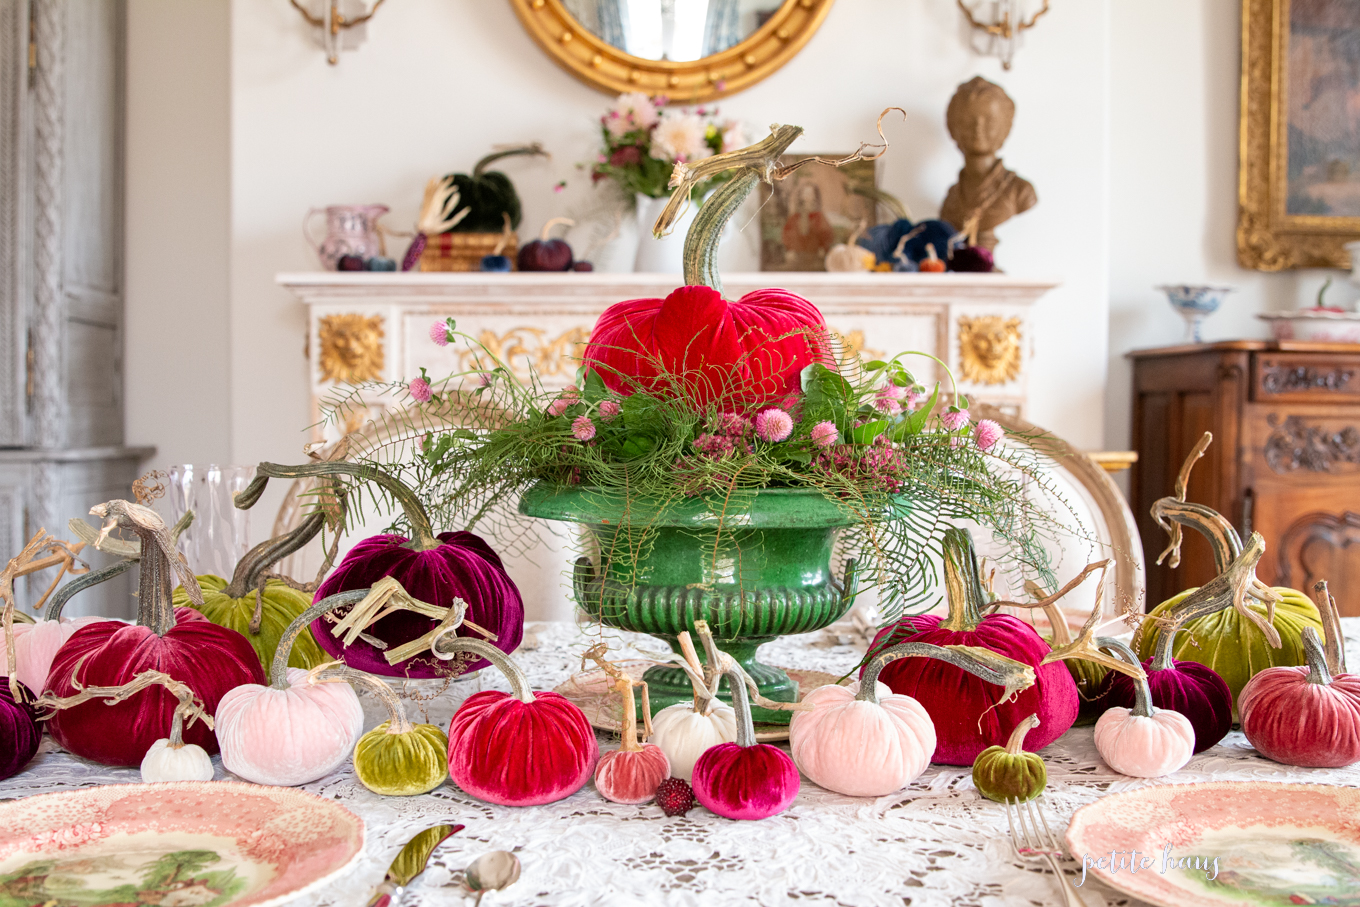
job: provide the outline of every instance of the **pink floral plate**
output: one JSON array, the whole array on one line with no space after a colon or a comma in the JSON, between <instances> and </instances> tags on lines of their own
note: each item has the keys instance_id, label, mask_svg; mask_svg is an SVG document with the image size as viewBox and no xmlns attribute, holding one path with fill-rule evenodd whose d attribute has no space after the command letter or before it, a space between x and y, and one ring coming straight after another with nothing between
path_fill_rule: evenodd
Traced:
<instances>
[{"instance_id":1,"label":"pink floral plate","mask_svg":"<svg viewBox=\"0 0 1360 907\"><path fill-rule=\"evenodd\" d=\"M1065 836L1071 854L1087 874L1116 889L1162 907L1286 907L1299 904L1360 905L1360 790L1326 785L1226 781L1151 787L1108 796L1077 811Z\"/></svg>"},{"instance_id":2,"label":"pink floral plate","mask_svg":"<svg viewBox=\"0 0 1360 907\"><path fill-rule=\"evenodd\" d=\"M172 783L115 785L35 796L0 804L0 907L41 904L45 907L132 907L150 904L166 907L260 907L277 904L327 880L346 869L363 852L363 820L340 805L302 791L232 782L176 782Z\"/></svg>"}]
</instances>

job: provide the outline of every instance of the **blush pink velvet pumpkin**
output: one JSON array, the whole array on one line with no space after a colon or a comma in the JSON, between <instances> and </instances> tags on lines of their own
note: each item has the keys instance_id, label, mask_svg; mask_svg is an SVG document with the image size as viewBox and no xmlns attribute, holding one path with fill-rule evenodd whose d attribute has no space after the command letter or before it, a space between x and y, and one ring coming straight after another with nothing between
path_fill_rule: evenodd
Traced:
<instances>
[{"instance_id":1,"label":"blush pink velvet pumpkin","mask_svg":"<svg viewBox=\"0 0 1360 907\"><path fill-rule=\"evenodd\" d=\"M264 682L263 670L248 641L236 631L214 625L193 608L172 608L172 572L177 572L189 595L202 603L197 582L174 549L168 530L155 511L126 501L112 501L93 508L90 512L105 519L106 530L116 525L136 533L141 541L138 620L135 626L106 620L80 626L54 656L44 689L60 699L77 693L73 680L84 686L119 687L146 670L160 671L192 688L211 713L228 691L243 684ZM57 743L73 754L107 765L138 767L155 740L167 738L179 700L161 685L142 690L113 706L95 700L58 711L46 724ZM200 722L184 733L184 739L214 754L219 749L214 733Z\"/></svg>"},{"instance_id":2,"label":"blush pink velvet pumpkin","mask_svg":"<svg viewBox=\"0 0 1360 907\"><path fill-rule=\"evenodd\" d=\"M318 680L312 671L287 666L294 642L313 620L335 608L352 605L362 599L366 593L355 591L322 599L294 620L283 632L274 654L269 685L245 683L224 695L214 715L224 767L247 781L274 786L296 786L323 778L345 763L363 731L364 712L354 689L347 682Z\"/></svg>"},{"instance_id":3,"label":"blush pink velvet pumpkin","mask_svg":"<svg viewBox=\"0 0 1360 907\"><path fill-rule=\"evenodd\" d=\"M796 766L819 786L850 796L877 797L902 789L924 771L936 749L936 733L929 714L913 697L896 694L876 679L884 667L896 659L913 656L940 659L1013 693L1034 684L1034 668L985 650L971 652L914 642L901 644L877 653L858 684L849 687L826 685L809 692L802 702L811 709L794 713L790 725L790 746Z\"/></svg>"},{"instance_id":4,"label":"blush pink velvet pumpkin","mask_svg":"<svg viewBox=\"0 0 1360 907\"><path fill-rule=\"evenodd\" d=\"M704 751L694 766L692 788L699 803L716 814L733 820L759 820L782 813L795 799L800 788L799 772L792 759L779 748L756 742L744 674L734 668L728 674L737 722L737 741L732 743L720 743Z\"/></svg>"},{"instance_id":5,"label":"blush pink velvet pumpkin","mask_svg":"<svg viewBox=\"0 0 1360 907\"><path fill-rule=\"evenodd\" d=\"M949 610L948 616L906 616L878 634L870 648L869 659L899 643L909 641L944 646L967 646L983 648L1035 668L1036 682L1009 702L1000 702L1000 688L952 664L933 659L900 659L884 668L879 678L895 693L914 697L925 709L933 721L938 742L931 762L954 765L971 765L981 751L992 745L1004 745L1017 724L1033 713L1038 715L1041 725L1025 739L1026 750L1040 750L1064 734L1076 720L1080 704L1077 688L1067 667L1058 663L1043 664L1050 647L1029 624L1009 615L992 614L982 618L980 610L985 601L970 532L964 529L949 529L944 538L944 564Z\"/></svg>"},{"instance_id":6,"label":"blush pink velvet pumpkin","mask_svg":"<svg viewBox=\"0 0 1360 907\"><path fill-rule=\"evenodd\" d=\"M15 624L13 628L16 654L16 678L31 690L43 688L54 658L57 652L77 630L84 626L108 619L94 616L55 620L43 619L31 624ZM0 678L6 675L4 663L0 661ZM0 646L5 643L0 637Z\"/></svg>"},{"instance_id":7,"label":"blush pink velvet pumpkin","mask_svg":"<svg viewBox=\"0 0 1360 907\"><path fill-rule=\"evenodd\" d=\"M394 478L372 467L338 462L294 466L260 463L254 481L238 497L238 506L254 503L270 477L305 477L350 475L378 484L401 505L416 538L385 534L364 539L354 546L317 590L317 599L348 591L366 590L385 577L395 578L409 595L431 605L450 608L458 598L467 603L466 620L493 633L496 647L507 653L516 649L522 639L524 612L521 596L498 556L482 538L470 532L433 533L426 511L414 493ZM417 656L389 665L383 649L359 638L348 644L332 635L333 625L319 619L312 627L313 636L326 653L361 671L387 677L434 678L451 674L450 665L433 658ZM439 626L440 620L404 609L376 621L365 633L394 648L424 636ZM457 664L457 672L475 671L487 666L485 659Z\"/></svg>"},{"instance_id":8,"label":"blush pink velvet pumpkin","mask_svg":"<svg viewBox=\"0 0 1360 907\"><path fill-rule=\"evenodd\" d=\"M1125 673L1134 680L1136 700L1132 708L1115 706L1109 709L1097 720L1094 731L1094 741L1097 750L1109 767L1123 774L1138 777L1160 777L1176 771L1188 763L1193 753L1195 738L1194 727L1186 716L1173 710L1154 707L1146 678L1135 654L1120 641L1101 637L1097 642L1101 647L1118 652L1135 671Z\"/></svg>"},{"instance_id":9,"label":"blush pink velvet pumpkin","mask_svg":"<svg viewBox=\"0 0 1360 907\"><path fill-rule=\"evenodd\" d=\"M1307 667L1281 666L1268 668L1255 675L1244 688L1239 701L1242 729L1249 742L1265 757L1287 765L1316 768L1338 768L1360 762L1360 675L1345 673L1345 660L1338 640L1329 639L1326 653L1312 626L1302 632ZM1331 635L1332 623L1324 618L1324 629Z\"/></svg>"},{"instance_id":10,"label":"blush pink velvet pumpkin","mask_svg":"<svg viewBox=\"0 0 1360 907\"><path fill-rule=\"evenodd\" d=\"M655 744L639 744L637 737L636 706L631 679L623 676L615 683L623 698L622 745L620 749L604 754L595 768L594 783L601 796L611 801L626 804L643 804L654 798L659 784L670 775L670 763L664 751ZM644 737L651 736L649 709L644 706ZM646 699L644 685L644 704Z\"/></svg>"},{"instance_id":11,"label":"blush pink velvet pumpkin","mask_svg":"<svg viewBox=\"0 0 1360 907\"><path fill-rule=\"evenodd\" d=\"M524 673L499 649L479 640L460 638L442 632L432 641L431 649L438 658L453 658L458 652L470 652L486 658L507 677L513 692L482 691L467 698L450 719L448 759L450 779L468 794L486 802L509 806L532 806L555 802L573 794L589 781L600 754L594 730L578 706L556 692L532 692Z\"/></svg>"}]
</instances>

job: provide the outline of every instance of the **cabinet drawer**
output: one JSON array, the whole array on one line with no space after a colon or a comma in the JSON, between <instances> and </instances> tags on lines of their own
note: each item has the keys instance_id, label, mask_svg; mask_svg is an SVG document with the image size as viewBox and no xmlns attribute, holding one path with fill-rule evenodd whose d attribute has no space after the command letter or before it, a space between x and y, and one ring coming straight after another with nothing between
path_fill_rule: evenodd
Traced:
<instances>
[{"instance_id":1,"label":"cabinet drawer","mask_svg":"<svg viewBox=\"0 0 1360 907\"><path fill-rule=\"evenodd\" d=\"M1276 400L1303 403L1360 403L1360 354L1274 353L1255 353L1253 357L1252 399L1258 403Z\"/></svg>"},{"instance_id":2,"label":"cabinet drawer","mask_svg":"<svg viewBox=\"0 0 1360 907\"><path fill-rule=\"evenodd\" d=\"M1245 408L1243 439L1243 463L1248 484L1296 487L1328 487L1340 489L1349 497L1360 495L1360 405L1334 406L1267 404L1257 403Z\"/></svg>"}]
</instances>

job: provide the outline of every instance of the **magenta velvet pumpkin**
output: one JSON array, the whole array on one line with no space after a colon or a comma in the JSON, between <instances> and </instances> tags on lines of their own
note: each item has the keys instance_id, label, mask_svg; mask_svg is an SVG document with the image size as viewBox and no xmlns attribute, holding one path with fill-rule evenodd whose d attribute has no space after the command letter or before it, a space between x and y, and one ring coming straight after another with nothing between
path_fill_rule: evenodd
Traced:
<instances>
[{"instance_id":1,"label":"magenta velvet pumpkin","mask_svg":"<svg viewBox=\"0 0 1360 907\"><path fill-rule=\"evenodd\" d=\"M35 697L25 686L16 680L13 685L18 691L17 698L8 681L0 682L0 781L16 774L26 766L38 750L42 733L31 703Z\"/></svg>"},{"instance_id":2,"label":"magenta velvet pumpkin","mask_svg":"<svg viewBox=\"0 0 1360 907\"><path fill-rule=\"evenodd\" d=\"M590 779L600 753L594 730L579 707L556 692L532 692L522 671L504 653L484 642L441 633L432 643L431 649L439 658L451 658L459 652L476 652L491 661L508 678L513 692L482 691L467 698L452 717L448 735L448 760L450 779L466 792L479 800L509 806L532 806L554 802L575 793Z\"/></svg>"},{"instance_id":3,"label":"magenta velvet pumpkin","mask_svg":"<svg viewBox=\"0 0 1360 907\"><path fill-rule=\"evenodd\" d=\"M1344 657L1330 666L1314 629L1308 626L1302 631L1307 667L1281 666L1268 668L1255 675L1244 688L1239 700L1242 730L1250 743L1263 755L1277 762L1300 767L1337 768L1360 762L1360 675L1344 673Z\"/></svg>"},{"instance_id":4,"label":"magenta velvet pumpkin","mask_svg":"<svg viewBox=\"0 0 1360 907\"><path fill-rule=\"evenodd\" d=\"M758 289L735 301L726 300L718 290L703 285L679 287L664 299L650 298L625 301L610 306L598 319L583 357L611 389L626 395L638 390L687 396L699 404L752 404L800 392L800 371L812 362L834 363L822 341L826 328L820 311L804 298L780 289Z\"/></svg>"},{"instance_id":5,"label":"magenta velvet pumpkin","mask_svg":"<svg viewBox=\"0 0 1360 907\"><path fill-rule=\"evenodd\" d=\"M962 589L962 594L949 598L949 616L906 616L878 634L870 648L867 661L895 645L909 641L944 646L958 645L984 648L1036 669L1036 682L1008 702L999 702L1004 689L943 661L917 658L900 659L885 666L878 679L895 693L915 698L932 718L938 743L931 762L954 765L969 765L990 745L1004 745L1015 727L1030 714L1037 714L1041 724L1026 737L1025 748L1035 752L1056 740L1072 726L1078 714L1080 695L1068 669L1061 663L1042 664L1050 649L1032 626L1007 614L979 615L984 599L971 536L966 529L949 529L944 537L946 588Z\"/></svg>"},{"instance_id":6,"label":"magenta velvet pumpkin","mask_svg":"<svg viewBox=\"0 0 1360 907\"><path fill-rule=\"evenodd\" d=\"M138 623L134 625L102 620L79 628L55 654L44 691L63 698L77 693L73 678L83 686L123 686L144 670L157 670L191 687L211 714L228 691L241 684L265 682L262 667L248 640L236 631L213 624L195 609L171 607L172 563L162 543L171 544L168 532L156 512L126 501L112 501L92 509L92 513L107 518L106 527L116 525L134 532L141 538ZM47 723L48 730L61 746L76 755L107 765L138 767L155 740L168 737L178 698L158 684L111 706L98 699L58 711ZM215 735L201 722L184 731L184 742L199 745L211 754L218 750ZM174 565L191 597L202 598L196 580L177 556Z\"/></svg>"}]
</instances>

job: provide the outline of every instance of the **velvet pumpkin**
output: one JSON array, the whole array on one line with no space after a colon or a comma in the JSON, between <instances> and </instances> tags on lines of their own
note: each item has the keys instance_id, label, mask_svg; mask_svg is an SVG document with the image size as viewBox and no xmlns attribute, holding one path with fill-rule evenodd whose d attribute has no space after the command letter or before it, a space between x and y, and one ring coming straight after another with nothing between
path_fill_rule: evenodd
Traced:
<instances>
[{"instance_id":1,"label":"velvet pumpkin","mask_svg":"<svg viewBox=\"0 0 1360 907\"><path fill-rule=\"evenodd\" d=\"M467 603L467 624L487 629L503 652L513 651L522 639L524 610L520 592L505 570L500 558L481 537L469 532L447 532L434 536L424 508L414 493L392 477L374 467L336 461L291 467L260 463L255 480L237 498L247 504L262 492L269 477L337 476L348 475L375 482L401 504L416 538L383 533L357 543L316 591L317 599L348 591L368 589L384 577L392 577L414 598L439 608L453 608L459 599ZM385 655L395 648L426 636L440 626L440 618L409 611L397 611L369 626L365 634L386 643L385 650L360 637L347 644L335 635L335 627L320 619L312 627L313 636L325 653L367 673L390 677L431 678L477 670L488 665L482 658L456 662L454 671L448 664L430 657L412 657L392 665Z\"/></svg>"},{"instance_id":2,"label":"velvet pumpkin","mask_svg":"<svg viewBox=\"0 0 1360 907\"><path fill-rule=\"evenodd\" d=\"M1051 649L1030 624L1010 615L994 613L982 618L980 610L985 601L971 534L965 529L947 529L944 541L945 586L949 609L948 616L908 615L878 633L871 646L865 665L882 652L906 640L942 646L969 646L987 649L1036 669L1036 682L1009 702L999 701L1000 688L949 663L933 659L901 659L886 666L879 677L894 693L910 696L920 702L932 719L938 741L931 762L970 766L985 747L1004 744L1012 731L1027 715L1037 714L1042 724L1028 736L1026 746L1036 751L1053 742L1070 728L1078 715L1079 696L1071 674L1064 665L1044 662Z\"/></svg>"},{"instance_id":3,"label":"velvet pumpkin","mask_svg":"<svg viewBox=\"0 0 1360 907\"><path fill-rule=\"evenodd\" d=\"M45 619L29 624L15 624L11 630L14 636L16 655L16 678L30 690L42 690L55 655L76 631L82 627L108 619L96 616L71 618ZM4 664L0 660L0 676L5 676ZM5 641L0 637L0 646Z\"/></svg>"},{"instance_id":4,"label":"velvet pumpkin","mask_svg":"<svg viewBox=\"0 0 1360 907\"><path fill-rule=\"evenodd\" d=\"M203 599L202 607L195 606L183 586L176 588L174 596L176 606L195 607L214 623L237 631L247 639L255 650L264 670L269 669L281 635L293 620L312 604L312 596L275 579L263 581L263 574L278 561L304 547L321 531L328 517L323 511L317 510L306 517L296 529L279 537L264 541L247 552L236 565L230 581L211 574L197 576ZM289 665L309 670L328 659L308 631L300 635L293 645Z\"/></svg>"},{"instance_id":5,"label":"velvet pumpkin","mask_svg":"<svg viewBox=\"0 0 1360 907\"><path fill-rule=\"evenodd\" d=\"M802 700L805 710L795 712L790 722L790 747L796 766L814 782L827 789L850 796L879 797L900 790L921 774L937 748L934 725L925 709L912 697L893 693L877 680L884 666L897 659L914 656L939 659L1014 693L1034 683L1034 669L986 650L969 651L910 641L877 653L859 682L851 687L825 685L812 690Z\"/></svg>"},{"instance_id":6,"label":"velvet pumpkin","mask_svg":"<svg viewBox=\"0 0 1360 907\"><path fill-rule=\"evenodd\" d=\"M131 502L115 500L92 508L91 513L105 518L105 532L118 525L139 535L141 550L137 624L101 621L78 628L55 655L44 690L62 698L76 693L72 682L78 667L83 686L122 686L146 670L160 671L192 688L211 713L226 693L239 685L264 682L263 670L249 642L236 631L214 625L195 610L171 606L172 571L178 573L191 597L201 598L196 581L174 548L168 530L156 512ZM154 741L167 736L178 701L164 688L149 688L114 706L91 702L58 712L46 724L58 744L74 754L107 765L138 767ZM213 754L218 749L216 736L201 724L185 733L185 739Z\"/></svg>"},{"instance_id":7,"label":"velvet pumpkin","mask_svg":"<svg viewBox=\"0 0 1360 907\"><path fill-rule=\"evenodd\" d=\"M367 593L356 591L325 598L294 619L282 635L276 649L268 686L257 683L238 686L223 697L214 715L224 767L250 782L278 786L295 786L320 779L339 768L349 756L362 732L365 714L352 686L340 680L320 680L318 670L307 671L288 666L292 645L312 621L335 608L357 605Z\"/></svg>"},{"instance_id":8,"label":"velvet pumpkin","mask_svg":"<svg viewBox=\"0 0 1360 907\"><path fill-rule=\"evenodd\" d=\"M1073 726L1092 726L1106 708L1102 686L1109 670L1102 665L1079 659L1063 661L1071 675L1077 689L1079 700L1078 716ZM1066 619L1061 610L1053 603L1045 607L1051 629L1049 643L1052 648L1061 648L1073 642Z\"/></svg>"},{"instance_id":9,"label":"velvet pumpkin","mask_svg":"<svg viewBox=\"0 0 1360 907\"><path fill-rule=\"evenodd\" d=\"M756 742L744 675L734 666L728 675L737 722L736 742L719 744L706 750L695 764L692 784L695 797L701 805L718 815L735 820L760 820L783 812L797 796L800 785L799 772L792 759L777 747Z\"/></svg>"},{"instance_id":10,"label":"velvet pumpkin","mask_svg":"<svg viewBox=\"0 0 1360 907\"><path fill-rule=\"evenodd\" d=\"M1040 722L1036 715L1031 715L1021 722L1012 733L1005 746L989 747L979 755L972 768L972 778L975 786L982 795L997 802L1024 802L1038 797L1046 787L1047 779L1046 766L1041 756L1023 750L1024 737Z\"/></svg>"},{"instance_id":11,"label":"velvet pumpkin","mask_svg":"<svg viewBox=\"0 0 1360 907\"><path fill-rule=\"evenodd\" d=\"M179 699L168 737L155 740L140 764L141 779L145 783L188 781L212 781L215 775L215 769L207 752L197 745L185 743L182 734L185 719L201 718L211 726L212 719L202 714L202 706L187 685L176 683L165 685Z\"/></svg>"},{"instance_id":12,"label":"velvet pumpkin","mask_svg":"<svg viewBox=\"0 0 1360 907\"><path fill-rule=\"evenodd\" d=\"M389 719L359 738L354 751L353 764L356 777L369 791L388 796L409 796L428 792L441 785L447 777L446 761L448 742L446 735L435 725L412 723L407 716L404 706L390 687L381 680L343 666L335 665L318 672L318 679L325 681L339 679L365 686L375 692L388 712Z\"/></svg>"},{"instance_id":13,"label":"velvet pumpkin","mask_svg":"<svg viewBox=\"0 0 1360 907\"><path fill-rule=\"evenodd\" d=\"M466 206L469 213L448 232L496 233L501 231L505 222L512 228L518 227L522 218L522 205L511 181L504 173L487 169L495 161L508 157L524 155L545 155L543 148L536 143L496 151L477 161L471 174L451 174L444 179L452 181L457 190L461 205Z\"/></svg>"},{"instance_id":14,"label":"velvet pumpkin","mask_svg":"<svg viewBox=\"0 0 1360 907\"><path fill-rule=\"evenodd\" d=\"M636 717L636 703L631 678L621 674L615 680L615 687L622 693L623 704L621 749L603 754L595 768L594 779L596 788L605 799L624 804L643 804L655 798L659 783L670 776L670 763L664 751L655 744L639 744ZM644 682L644 738L650 736L651 728L649 709L646 704L646 686Z\"/></svg>"},{"instance_id":15,"label":"velvet pumpkin","mask_svg":"<svg viewBox=\"0 0 1360 907\"><path fill-rule=\"evenodd\" d=\"M579 707L556 692L532 692L522 671L499 649L479 640L460 638L441 630L430 646L436 657L448 659L463 651L478 654L492 662L508 679L513 692L483 691L468 697L453 715L449 729L448 765L450 778L468 794L483 801L509 806L532 806L554 802L575 793L590 779L600 752L593 729Z\"/></svg>"},{"instance_id":16,"label":"velvet pumpkin","mask_svg":"<svg viewBox=\"0 0 1360 907\"><path fill-rule=\"evenodd\" d=\"M34 695L18 678L16 670L11 666L5 681L0 683L0 781L18 773L35 755L40 745L41 733L32 704ZM12 633L14 609L13 600L8 600L4 608L3 627L6 634ZM5 646L4 664L10 664L10 647ZM6 584L13 582L7 579Z\"/></svg>"},{"instance_id":17,"label":"velvet pumpkin","mask_svg":"<svg viewBox=\"0 0 1360 907\"><path fill-rule=\"evenodd\" d=\"M688 631L681 631L676 638L685 657L671 656L685 671L691 682L695 695L692 701L675 703L658 712L652 720L652 733L648 741L658 746L668 758L671 777L691 783L694 764L703 752L715 745L736 741L736 711L716 697L719 658L707 621L695 621L697 632L701 637L709 658L707 669L699 659Z\"/></svg>"},{"instance_id":18,"label":"velvet pumpkin","mask_svg":"<svg viewBox=\"0 0 1360 907\"><path fill-rule=\"evenodd\" d=\"M1360 675L1347 673L1342 641L1335 636L1339 625L1324 582L1319 584L1324 607L1332 611L1324 622L1327 634L1326 649L1311 626L1303 630L1307 667L1282 666L1265 669L1254 676L1243 690L1240 700L1241 725L1247 740L1265 757L1288 765L1318 768L1337 768L1360 762Z\"/></svg>"},{"instance_id":19,"label":"velvet pumpkin","mask_svg":"<svg viewBox=\"0 0 1360 907\"><path fill-rule=\"evenodd\" d=\"M1096 723L1093 739L1098 752L1109 767L1120 773L1136 777L1160 777L1179 770L1191 759L1196 733L1188 718L1175 710L1153 707L1149 688L1135 654L1120 641L1101 637L1097 642L1102 648L1120 652L1136 673L1126 672L1135 682L1136 701L1132 708L1116 706L1108 709Z\"/></svg>"}]
</instances>

